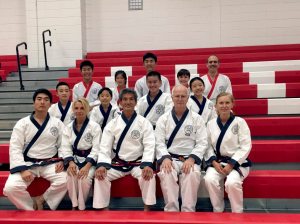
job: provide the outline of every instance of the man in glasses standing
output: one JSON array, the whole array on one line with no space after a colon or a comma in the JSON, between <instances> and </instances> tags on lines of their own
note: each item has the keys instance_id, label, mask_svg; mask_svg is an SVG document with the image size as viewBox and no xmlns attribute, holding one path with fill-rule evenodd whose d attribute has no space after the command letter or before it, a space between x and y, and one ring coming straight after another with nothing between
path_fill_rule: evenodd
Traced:
<instances>
[{"instance_id":1,"label":"man in glasses standing","mask_svg":"<svg viewBox=\"0 0 300 224\"><path fill-rule=\"evenodd\" d=\"M219 73L218 70L220 63L218 57L214 55L210 55L207 61L207 63L208 73L201 77L203 80L205 84L205 89L203 95L205 96L212 101L215 102L216 98L220 93L225 92L232 94L232 89L231 82L228 76Z\"/></svg>"}]
</instances>

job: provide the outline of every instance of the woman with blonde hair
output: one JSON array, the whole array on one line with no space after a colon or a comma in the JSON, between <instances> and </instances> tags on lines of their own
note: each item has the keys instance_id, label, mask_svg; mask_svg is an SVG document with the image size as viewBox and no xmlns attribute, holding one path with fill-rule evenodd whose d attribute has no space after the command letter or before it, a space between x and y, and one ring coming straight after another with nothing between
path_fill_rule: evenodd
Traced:
<instances>
[{"instance_id":1,"label":"woman with blonde hair","mask_svg":"<svg viewBox=\"0 0 300 224\"><path fill-rule=\"evenodd\" d=\"M95 169L94 165L95 165L98 157L100 141L102 133L99 124L89 120L88 115L90 109L88 101L84 98L81 98L73 102L73 112L76 117L74 121L72 122L64 129L62 139L62 148L64 163L67 168L68 177L67 178L67 185L69 196L72 202L73 210L79 209L80 210L84 210L86 206L85 205L92 183L94 177Z\"/></svg>"}]
</instances>

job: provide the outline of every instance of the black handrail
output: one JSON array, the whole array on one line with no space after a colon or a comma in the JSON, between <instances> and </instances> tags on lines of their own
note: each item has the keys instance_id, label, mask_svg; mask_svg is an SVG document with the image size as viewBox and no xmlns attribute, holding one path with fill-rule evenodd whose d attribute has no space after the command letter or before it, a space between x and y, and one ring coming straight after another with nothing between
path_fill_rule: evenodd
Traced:
<instances>
[{"instance_id":1,"label":"black handrail","mask_svg":"<svg viewBox=\"0 0 300 224\"><path fill-rule=\"evenodd\" d=\"M44 55L45 61L45 70L49 70L49 68L47 62L46 46L45 46L48 42L51 48L52 44L50 40L45 41L45 33L48 32L49 32L49 36L51 36L51 32L48 28L48 30L46 30L42 32L43 40Z\"/></svg>"},{"instance_id":2,"label":"black handrail","mask_svg":"<svg viewBox=\"0 0 300 224\"><path fill-rule=\"evenodd\" d=\"M21 68L21 64L20 60L23 56L20 57L19 54L19 46L24 45L25 45L25 49L27 50L27 46L26 42L21 42L23 43L20 43L17 45L16 46L17 59L18 65L19 76L20 84L20 90L25 90L24 86L22 82L22 75Z\"/></svg>"}]
</instances>

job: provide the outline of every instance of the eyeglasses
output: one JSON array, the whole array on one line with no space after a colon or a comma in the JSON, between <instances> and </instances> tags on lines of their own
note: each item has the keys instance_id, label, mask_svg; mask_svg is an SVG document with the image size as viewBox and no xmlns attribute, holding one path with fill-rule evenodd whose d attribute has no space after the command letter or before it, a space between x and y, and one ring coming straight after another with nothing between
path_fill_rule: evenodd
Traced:
<instances>
[{"instance_id":1,"label":"eyeglasses","mask_svg":"<svg viewBox=\"0 0 300 224\"><path fill-rule=\"evenodd\" d=\"M209 64L216 63L218 63L218 61L208 61Z\"/></svg>"}]
</instances>

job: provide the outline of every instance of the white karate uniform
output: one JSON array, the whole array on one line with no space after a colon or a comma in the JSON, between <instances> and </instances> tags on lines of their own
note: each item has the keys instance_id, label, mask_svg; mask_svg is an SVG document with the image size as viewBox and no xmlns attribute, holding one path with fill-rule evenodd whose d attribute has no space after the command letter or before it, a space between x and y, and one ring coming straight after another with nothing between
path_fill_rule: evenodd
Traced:
<instances>
[{"instance_id":1,"label":"white karate uniform","mask_svg":"<svg viewBox=\"0 0 300 224\"><path fill-rule=\"evenodd\" d=\"M94 107L90 114L90 119L100 125L101 128L104 120L104 117L101 111L100 110L100 106L96 106L98 107ZM117 106L113 105L111 110L106 124L108 124L111 120L117 116L119 116L120 112L119 108Z\"/></svg>"},{"instance_id":2,"label":"white karate uniform","mask_svg":"<svg viewBox=\"0 0 300 224\"><path fill-rule=\"evenodd\" d=\"M56 104L52 104L48 111L51 117L52 116L53 116L59 119L61 119L62 115L62 114L59 108L58 103L54 103ZM64 122L63 120L64 125L67 125L72 122L75 118L75 116L72 109L72 102L65 117Z\"/></svg>"},{"instance_id":3,"label":"white karate uniform","mask_svg":"<svg viewBox=\"0 0 300 224\"><path fill-rule=\"evenodd\" d=\"M141 167L152 164L155 156L155 140L153 128L150 122L142 116L137 114L121 145L120 150L118 154L119 158L125 161L134 161L141 157ZM113 168L108 169L106 178L102 180L95 179L93 208L104 208L108 206L110 198L111 181L118 179L129 174L130 174L137 179L142 193L142 198L145 205L152 205L156 203L156 194L155 196L156 188L155 175L148 181L144 180L142 176L142 170L139 166L135 166L131 171L125 172L120 171ZM116 155L111 149L116 149L119 139L126 125L122 115L115 118L105 127L101 141L97 167L103 166L106 167L110 167L112 160Z\"/></svg>"},{"instance_id":4,"label":"white karate uniform","mask_svg":"<svg viewBox=\"0 0 300 224\"><path fill-rule=\"evenodd\" d=\"M99 104L98 97L98 93L100 89L101 91L102 86L98 83L94 81L93 81L92 85L86 97L86 98L89 102L90 106L94 106L98 104ZM81 97L84 97L84 94L86 90L86 88L83 83L84 82L80 82L76 84L75 84L73 88L73 102Z\"/></svg>"},{"instance_id":5,"label":"white karate uniform","mask_svg":"<svg viewBox=\"0 0 300 224\"><path fill-rule=\"evenodd\" d=\"M64 161L68 164L72 159L78 166L79 164L78 173L84 162L89 162L93 164L89 171L87 178L83 179L79 179L75 176L68 175L67 181L67 185L69 196L72 202L72 207L78 207L79 210L83 210L86 208L85 203L88 197L94 176L95 168L100 147L100 141L102 133L101 129L98 124L90 120L87 125L78 143L77 148L79 150L91 150L87 157L76 155L73 149L74 141L78 138L73 129L74 121L71 123L64 129L62 137L62 149Z\"/></svg>"},{"instance_id":6,"label":"white karate uniform","mask_svg":"<svg viewBox=\"0 0 300 224\"><path fill-rule=\"evenodd\" d=\"M219 94L223 92L227 92L232 94L232 89L231 82L228 76L227 76L223 74L218 74L217 80L213 91L210 97L209 98L214 104L216 100L216 98ZM213 83L211 83L208 77L208 74L205 75L201 77L203 80L205 84L205 89L203 93L203 95L207 97L212 87Z\"/></svg>"},{"instance_id":7,"label":"white karate uniform","mask_svg":"<svg viewBox=\"0 0 300 224\"><path fill-rule=\"evenodd\" d=\"M214 103L213 102L206 98L206 102L203 110L201 116L204 119L205 123L206 125L208 121L218 116L217 115L214 105ZM188 109L189 109L199 114L200 109L195 101L191 98L189 98L187 105Z\"/></svg>"},{"instance_id":8,"label":"white karate uniform","mask_svg":"<svg viewBox=\"0 0 300 224\"><path fill-rule=\"evenodd\" d=\"M149 91L146 80L146 75L136 81L134 90L137 92L138 98L138 99L147 94L148 94ZM164 76L161 76L162 84L160 88L164 93L171 93L170 88L169 80Z\"/></svg>"},{"instance_id":9,"label":"white karate uniform","mask_svg":"<svg viewBox=\"0 0 300 224\"><path fill-rule=\"evenodd\" d=\"M239 168L243 176L241 176L237 170L233 169L227 177L217 172L214 167L209 167L204 178L207 189L209 193L211 202L215 212L224 212L224 180L226 177L225 185L225 189L228 195L231 204L232 212L239 213L243 212L243 190L242 186L244 179L249 175L249 167L244 167L240 166ZM246 160L250 152L252 146L251 143L251 136L249 128L245 120L236 116L228 128L224 136L220 146L220 156L231 157L230 163L242 165ZM209 147L205 156L206 162L207 160L209 165L213 160L217 158L214 150L216 150L216 145L221 131L217 123L217 118L216 118L208 122L207 127Z\"/></svg>"},{"instance_id":10,"label":"white karate uniform","mask_svg":"<svg viewBox=\"0 0 300 224\"><path fill-rule=\"evenodd\" d=\"M42 177L51 182L50 187L44 192L43 196L51 210L55 210L66 193L66 172L55 173L55 168L56 164L54 163L35 162L25 161L25 149L37 132L38 130L34 123L29 119L34 115L30 115L19 120L14 127L13 130L10 141L10 147L9 151L10 159L10 169L11 173L6 182L3 192L8 198L18 209L27 210L33 210L33 201L26 188L32 183L30 182L25 182L21 176L21 171L28 170L32 173L34 177ZM61 142L61 135L64 125L59 119L50 116L49 120L44 130L40 136L28 151L27 156L33 159L49 159L54 157L58 152L58 156L61 157L61 153L59 149Z\"/></svg>"},{"instance_id":11,"label":"white karate uniform","mask_svg":"<svg viewBox=\"0 0 300 224\"><path fill-rule=\"evenodd\" d=\"M161 164L165 158L171 159L173 164L172 172L169 174L161 170L158 174L165 202L165 211L179 211L179 205L178 201L179 193L179 188L181 193L182 201L181 211L186 212L195 211L195 207L197 202L197 194L200 183L200 164L207 147L207 135L204 121L200 115L192 111L189 111L182 125L176 135L171 146L167 149L167 143L172 133L176 126L176 124L172 116L173 111L164 114L158 119L155 131L156 145L156 153L159 164ZM193 168L188 175L181 172L183 162L171 157L170 153L182 156L195 158L195 163Z\"/></svg>"},{"instance_id":12,"label":"white karate uniform","mask_svg":"<svg viewBox=\"0 0 300 224\"><path fill-rule=\"evenodd\" d=\"M147 114L146 118L150 121L153 126L156 126L156 123L159 117L165 113L169 111L173 108L173 102L170 94L166 93L162 93L162 94L159 98L155 104L151 109L149 113ZM137 107L137 113L143 116L147 110L149 106L147 99L148 95L148 94L138 100Z\"/></svg>"}]
</instances>

